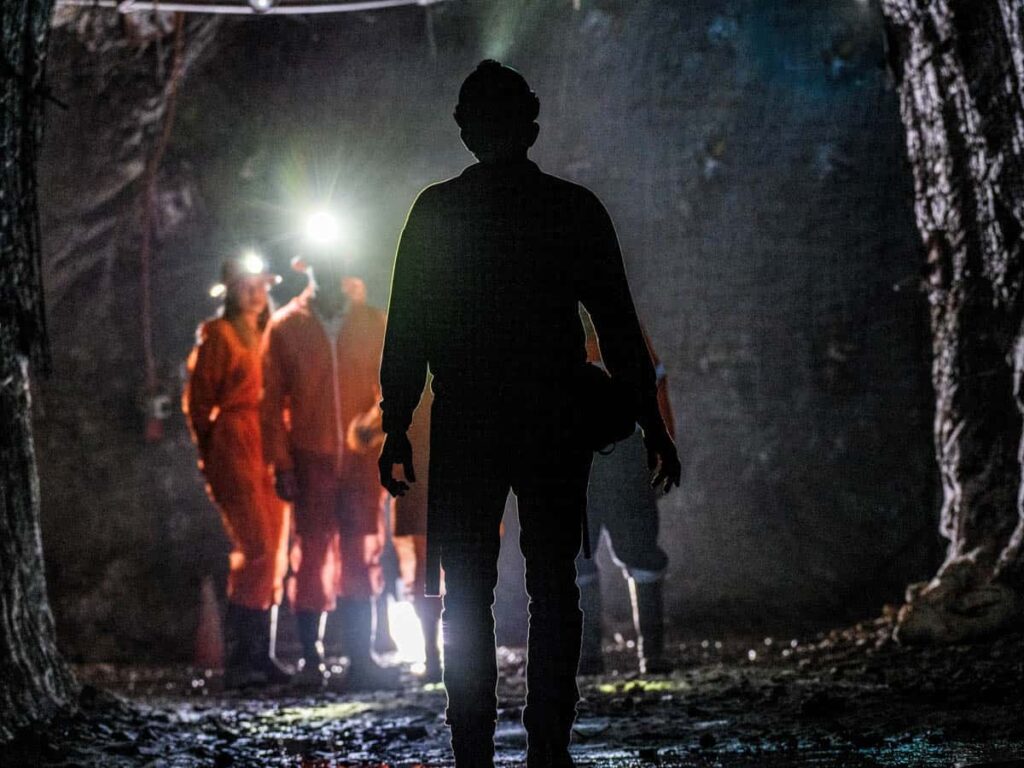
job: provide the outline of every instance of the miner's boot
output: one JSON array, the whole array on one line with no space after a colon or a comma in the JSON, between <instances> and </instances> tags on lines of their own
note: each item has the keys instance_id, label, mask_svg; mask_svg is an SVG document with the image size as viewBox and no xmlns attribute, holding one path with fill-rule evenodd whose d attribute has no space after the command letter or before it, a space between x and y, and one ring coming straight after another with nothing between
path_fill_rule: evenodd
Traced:
<instances>
[{"instance_id":1,"label":"miner's boot","mask_svg":"<svg viewBox=\"0 0 1024 768\"><path fill-rule=\"evenodd\" d=\"M672 666L664 656L663 580L642 583L630 577L628 581L633 612L634 624L637 636L637 650L640 670L641 674L666 674L672 671Z\"/></svg>"},{"instance_id":2,"label":"miner's boot","mask_svg":"<svg viewBox=\"0 0 1024 768\"><path fill-rule=\"evenodd\" d=\"M296 616L296 623L302 654L297 672L292 678L294 683L301 686L319 688L326 683L323 640L327 616L327 612L307 611L297 611Z\"/></svg>"},{"instance_id":3,"label":"miner's boot","mask_svg":"<svg viewBox=\"0 0 1024 768\"><path fill-rule=\"evenodd\" d=\"M397 687L399 680L399 670L395 668L386 668L377 664L371 653L372 621L372 599L345 598L338 602L341 613L341 632L343 648L349 659L349 666L343 687L349 691L361 691L391 689Z\"/></svg>"},{"instance_id":4,"label":"miner's boot","mask_svg":"<svg viewBox=\"0 0 1024 768\"><path fill-rule=\"evenodd\" d=\"M263 676L266 684L273 685L287 683L292 679L292 672L279 662L275 656L277 617L278 606L273 606L267 611L260 611L258 616L254 620L254 630L249 650L249 666Z\"/></svg>"},{"instance_id":5,"label":"miner's boot","mask_svg":"<svg viewBox=\"0 0 1024 768\"><path fill-rule=\"evenodd\" d=\"M382 655L397 652L397 647L391 634L388 608L389 602L389 596L385 591L373 601L374 611L374 633L373 648L375 652Z\"/></svg>"},{"instance_id":6,"label":"miner's boot","mask_svg":"<svg viewBox=\"0 0 1024 768\"><path fill-rule=\"evenodd\" d=\"M591 577L587 576L579 581L580 596L580 605L583 615L583 622L581 652L578 670L578 675L597 675L605 673L605 667L602 650L602 600L599 576L595 575Z\"/></svg>"},{"instance_id":7,"label":"miner's boot","mask_svg":"<svg viewBox=\"0 0 1024 768\"><path fill-rule=\"evenodd\" d=\"M248 651L252 624L250 617L250 609L228 601L224 625L225 643L224 688L237 689L253 684L253 673L250 668Z\"/></svg>"},{"instance_id":8,"label":"miner's boot","mask_svg":"<svg viewBox=\"0 0 1024 768\"><path fill-rule=\"evenodd\" d=\"M428 683L442 682L442 668L439 632L438 632L442 607L442 599L438 597L417 597L415 605L422 629L425 651L425 669L422 680Z\"/></svg>"}]
</instances>

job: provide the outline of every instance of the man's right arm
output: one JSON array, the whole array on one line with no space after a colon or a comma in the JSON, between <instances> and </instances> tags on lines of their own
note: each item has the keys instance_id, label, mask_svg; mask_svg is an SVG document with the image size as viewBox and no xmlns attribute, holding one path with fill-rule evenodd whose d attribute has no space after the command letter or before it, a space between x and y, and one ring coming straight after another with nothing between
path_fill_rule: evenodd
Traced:
<instances>
[{"instance_id":1,"label":"man's right arm","mask_svg":"<svg viewBox=\"0 0 1024 768\"><path fill-rule=\"evenodd\" d=\"M428 368L427 339L427 303L433 299L426 280L425 257L429 247L429 215L421 195L410 212L400 240L394 269L380 375L382 398L382 428L386 436L378 463L381 484L393 497L402 496L416 479L411 446L407 434L413 414L421 395ZM403 465L405 481L394 478L395 464Z\"/></svg>"},{"instance_id":2,"label":"man's right arm","mask_svg":"<svg viewBox=\"0 0 1024 768\"><path fill-rule=\"evenodd\" d=\"M426 285L425 254L428 248L428 213L421 196L411 209L399 243L392 281L380 375L382 397L383 429L385 433L406 433L422 392L428 365L425 326L427 304L432 300Z\"/></svg>"}]
</instances>

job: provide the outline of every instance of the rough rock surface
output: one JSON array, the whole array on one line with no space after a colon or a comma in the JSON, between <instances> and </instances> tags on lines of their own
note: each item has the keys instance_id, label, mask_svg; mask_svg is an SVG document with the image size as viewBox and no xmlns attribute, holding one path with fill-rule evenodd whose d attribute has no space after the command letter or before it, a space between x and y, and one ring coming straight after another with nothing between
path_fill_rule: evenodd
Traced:
<instances>
[{"instance_id":1,"label":"rough rock surface","mask_svg":"<svg viewBox=\"0 0 1024 768\"><path fill-rule=\"evenodd\" d=\"M48 0L23 0L4 3L0 10L0 244L0 742L6 741L17 727L43 719L75 701L75 683L58 650L55 626L47 596L40 528L40 492L33 438L30 374L43 373L49 360L42 286L41 251L37 202L36 161L46 92L43 77L51 4Z\"/></svg>"},{"instance_id":2,"label":"rough rock surface","mask_svg":"<svg viewBox=\"0 0 1024 768\"><path fill-rule=\"evenodd\" d=\"M911 588L900 622L900 638L912 642L951 642L1000 630L1019 617L1024 605L1024 501L1021 466L1024 353L1024 124L1024 6L1013 0L977 3L954 0L885 0L893 67L898 80L907 151L914 171L917 225L928 248L928 278L933 344L932 377L936 395L934 438L943 487L941 531L949 543L945 559L934 581Z\"/></svg>"}]
</instances>

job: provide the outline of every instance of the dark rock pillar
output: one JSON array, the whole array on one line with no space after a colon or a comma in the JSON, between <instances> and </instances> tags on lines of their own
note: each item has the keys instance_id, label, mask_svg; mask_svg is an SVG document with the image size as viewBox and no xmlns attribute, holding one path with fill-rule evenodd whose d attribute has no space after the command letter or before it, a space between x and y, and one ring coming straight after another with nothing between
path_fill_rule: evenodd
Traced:
<instances>
[{"instance_id":1,"label":"dark rock pillar","mask_svg":"<svg viewBox=\"0 0 1024 768\"><path fill-rule=\"evenodd\" d=\"M75 682L57 650L54 625L47 598L39 524L39 489L32 434L29 389L29 365L46 366L47 354L40 267L40 248L35 187L35 159L43 100L42 79L51 8L50 0L6 0L0 6L0 159L0 407L0 682L0 742L8 740L19 727L44 719L74 702Z\"/></svg>"},{"instance_id":2,"label":"dark rock pillar","mask_svg":"<svg viewBox=\"0 0 1024 768\"><path fill-rule=\"evenodd\" d=\"M887 21L891 64L897 79L908 154L914 175L917 225L927 250L936 405L934 439L943 485L941 532L949 540L946 559L932 582L911 586L901 615L898 636L906 642L954 641L999 630L1021 612L1022 477L1021 473L1024 347L1022 299L1024 194L1024 7L1016 0L882 0Z\"/></svg>"}]
</instances>

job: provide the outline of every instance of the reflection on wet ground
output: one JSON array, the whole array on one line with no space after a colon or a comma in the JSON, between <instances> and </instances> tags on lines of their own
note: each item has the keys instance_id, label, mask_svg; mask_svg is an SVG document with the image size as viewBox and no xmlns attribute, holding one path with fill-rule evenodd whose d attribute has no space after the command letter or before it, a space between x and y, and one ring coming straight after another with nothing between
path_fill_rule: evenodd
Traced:
<instances>
[{"instance_id":1,"label":"reflection on wet ground","mask_svg":"<svg viewBox=\"0 0 1024 768\"><path fill-rule=\"evenodd\" d=\"M581 680L582 700L572 753L580 766L959 766L1024 768L1024 709L1019 701L1024 677L1024 635L1018 634L990 642L938 649L905 649L888 642L886 620L805 642L771 639L682 642L673 648L679 669L671 676L639 678L626 647L610 648L612 664L622 671ZM421 686L410 674L402 691L371 694L303 694L285 689L245 694L220 692L218 675L183 667L165 668L90 666L77 669L84 684L81 711L42 731L25 733L4 751L3 766L284 766L332 768L343 766L432 766L452 764L443 721L444 692L442 686ZM505 679L500 687L497 765L520 765L524 762L525 734L520 723L525 664L521 651L503 649L499 654Z\"/></svg>"}]
</instances>

